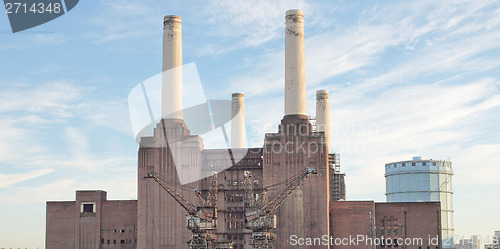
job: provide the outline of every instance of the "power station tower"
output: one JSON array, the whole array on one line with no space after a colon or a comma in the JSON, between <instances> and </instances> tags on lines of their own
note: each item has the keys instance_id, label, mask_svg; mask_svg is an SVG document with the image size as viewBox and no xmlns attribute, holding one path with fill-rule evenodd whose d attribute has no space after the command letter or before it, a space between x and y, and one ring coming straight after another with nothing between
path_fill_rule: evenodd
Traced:
<instances>
[{"instance_id":1,"label":"power station tower","mask_svg":"<svg viewBox=\"0 0 500 249\"><path fill-rule=\"evenodd\" d=\"M285 81L284 116L279 125L277 133L267 133L264 140L263 153L263 179L266 184L278 183L290 178L302 171L308 167L317 169L317 173L292 192L276 211L278 217L276 234L275 249L285 249L290 248L289 238L293 235L303 238L318 238L329 233L329 202L330 198L329 191L329 147L326 138L328 133L329 115L323 115L315 125L323 129L314 130L307 114L306 103L305 53L304 32L304 16L302 10L288 10L285 17L286 21L285 36ZM327 97L325 92L320 92L323 103L329 103L324 101ZM330 110L321 107L317 115ZM329 248L329 245L319 245L314 248ZM270 197L277 193L269 193Z\"/></svg>"},{"instance_id":2,"label":"power station tower","mask_svg":"<svg viewBox=\"0 0 500 249\"><path fill-rule=\"evenodd\" d=\"M435 160L424 160L420 157L414 157L413 160L388 163L385 166L386 190L386 202L441 202L441 216L442 242L443 248L451 248L454 244L453 238L454 232L453 222L452 187L452 179L453 173L451 161Z\"/></svg>"}]
</instances>

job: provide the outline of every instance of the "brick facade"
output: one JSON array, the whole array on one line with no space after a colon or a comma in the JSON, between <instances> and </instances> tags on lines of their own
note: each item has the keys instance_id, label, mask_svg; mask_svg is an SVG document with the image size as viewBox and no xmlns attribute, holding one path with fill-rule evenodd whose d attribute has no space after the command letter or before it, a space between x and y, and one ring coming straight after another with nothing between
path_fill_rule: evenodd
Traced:
<instances>
[{"instance_id":1,"label":"brick facade","mask_svg":"<svg viewBox=\"0 0 500 249\"><path fill-rule=\"evenodd\" d=\"M70 248L89 249L103 249L112 248L131 249L136 248L137 220L137 201L133 200L129 201L121 201L107 200L105 191L76 191L76 201L52 202L47 202L46 217L46 249L66 249Z\"/></svg>"}]
</instances>

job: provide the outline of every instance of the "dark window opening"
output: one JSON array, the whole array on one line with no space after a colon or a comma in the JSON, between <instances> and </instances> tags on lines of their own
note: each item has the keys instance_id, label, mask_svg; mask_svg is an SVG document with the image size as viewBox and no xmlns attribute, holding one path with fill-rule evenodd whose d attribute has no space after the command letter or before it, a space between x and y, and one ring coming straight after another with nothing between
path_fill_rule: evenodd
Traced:
<instances>
[{"instance_id":1,"label":"dark window opening","mask_svg":"<svg viewBox=\"0 0 500 249\"><path fill-rule=\"evenodd\" d=\"M110 244L110 240L107 240L107 244Z\"/></svg>"},{"instance_id":2,"label":"dark window opening","mask_svg":"<svg viewBox=\"0 0 500 249\"><path fill-rule=\"evenodd\" d=\"M88 212L89 213L93 213L94 211L94 204L83 204L83 211L84 213Z\"/></svg>"},{"instance_id":3,"label":"dark window opening","mask_svg":"<svg viewBox=\"0 0 500 249\"><path fill-rule=\"evenodd\" d=\"M116 244L116 240L113 240L113 244Z\"/></svg>"},{"instance_id":4,"label":"dark window opening","mask_svg":"<svg viewBox=\"0 0 500 249\"><path fill-rule=\"evenodd\" d=\"M121 244L125 244L125 240L121 240L120 242Z\"/></svg>"},{"instance_id":5,"label":"dark window opening","mask_svg":"<svg viewBox=\"0 0 500 249\"><path fill-rule=\"evenodd\" d=\"M104 244L105 240L103 239L101 239L101 244Z\"/></svg>"}]
</instances>

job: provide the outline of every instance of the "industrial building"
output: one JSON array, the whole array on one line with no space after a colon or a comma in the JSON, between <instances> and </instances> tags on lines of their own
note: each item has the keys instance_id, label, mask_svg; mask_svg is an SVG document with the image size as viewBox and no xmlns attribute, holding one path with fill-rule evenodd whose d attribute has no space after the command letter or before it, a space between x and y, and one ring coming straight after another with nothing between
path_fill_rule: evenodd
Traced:
<instances>
[{"instance_id":1,"label":"industrial building","mask_svg":"<svg viewBox=\"0 0 500 249\"><path fill-rule=\"evenodd\" d=\"M49 249L54 248L114 248L131 249L136 248L137 240L137 200L107 200L107 192L97 190L95 191L77 191L75 201L51 201L46 203L46 244L45 248Z\"/></svg>"},{"instance_id":2,"label":"industrial building","mask_svg":"<svg viewBox=\"0 0 500 249\"><path fill-rule=\"evenodd\" d=\"M329 151L329 91L322 90L316 91L316 118L307 116L306 97L304 36L303 12L299 10L286 11L285 50L284 115L275 133L265 133L263 147L247 148L246 143L243 94L237 92L231 96L231 149L205 149L203 139L197 134L191 134L183 108L182 55L182 32L180 16L165 16L163 23L163 70L162 81L162 119L143 129L152 129L152 135L140 137L138 156L138 201L107 201L105 191L77 191L75 202L47 202L47 220L46 249L60 249L137 248L141 249L228 248L238 249L265 248L291 249L291 236L302 238L321 238L325 236L344 236L364 234L372 239L385 234L394 238L416 236L441 236L441 213L439 203L432 202L418 203L396 203L352 202L346 201L345 175L340 170L340 156ZM334 245L325 243L313 246L297 245L292 248L338 248ZM431 246L427 239L421 247L402 247L407 248L441 248L441 244ZM399 247L383 245L365 248Z\"/></svg>"},{"instance_id":3,"label":"industrial building","mask_svg":"<svg viewBox=\"0 0 500 249\"><path fill-rule=\"evenodd\" d=\"M453 192L452 187L452 179L453 173L451 161L437 160L424 160L420 157L414 157L413 160L388 163L385 166L386 190L386 202L441 202L441 224L443 240L443 248L451 248L455 243L453 240L454 233L452 196Z\"/></svg>"},{"instance_id":4,"label":"industrial building","mask_svg":"<svg viewBox=\"0 0 500 249\"><path fill-rule=\"evenodd\" d=\"M323 112L317 113L317 126L322 129L314 131L306 111L306 93L303 13L299 10L291 10L286 12L285 91L285 114L278 128L278 132L265 134L264 146L260 148L244 148L244 117L232 121L232 148L229 153L243 159L230 168L218 174L218 205L217 209L218 227L215 233L219 239L236 242L235 248L250 248L250 231L244 228L244 171L250 171L254 178L254 189L258 191L264 186L286 181L307 167L316 168L317 174L297 188L281 205L276 211L278 228L275 248L289 248L288 237L293 234L308 236L319 236L329 233L329 208L330 190L329 151L325 138L329 114L324 114L329 110L324 103L318 104ZM156 126L153 137L142 137L139 150L138 195L138 248L183 248L191 235L185 228L186 219L185 210L155 182L145 178L147 174L153 171L168 178L170 182L179 183L182 174L172 155L187 158L182 165L202 165L191 169L189 174L208 176L210 171L218 171L230 162L225 149L215 150L203 148L203 141L199 136L191 135L182 117L182 81L179 77L174 77L174 83L164 84L163 97L163 119ZM182 57L181 18L177 16L166 16L164 22L164 45L163 72L182 65ZM212 176L189 184L199 189L204 193L208 193ZM243 113L243 94L234 94L232 109ZM173 141L187 141L191 141L188 146L172 146ZM324 91L318 93L320 102L327 100L328 93ZM304 150L296 148L304 143L309 145ZM165 145L165 134L168 134L169 146ZM277 192L270 191L267 195L272 196Z\"/></svg>"},{"instance_id":5,"label":"industrial building","mask_svg":"<svg viewBox=\"0 0 500 249\"><path fill-rule=\"evenodd\" d=\"M439 202L410 202L388 203L375 203L372 201L339 201L330 203L330 214L331 234L334 242L331 248L348 248L353 249L360 248L364 249L369 248L373 249L386 248L393 248L438 249L442 248L441 241L441 230L440 223L441 215ZM351 238L356 238L353 244Z\"/></svg>"},{"instance_id":6,"label":"industrial building","mask_svg":"<svg viewBox=\"0 0 500 249\"><path fill-rule=\"evenodd\" d=\"M471 235L470 238L466 239L460 239L455 248L458 249L480 249L481 245L481 241L480 236L476 235Z\"/></svg>"},{"instance_id":7,"label":"industrial building","mask_svg":"<svg viewBox=\"0 0 500 249\"><path fill-rule=\"evenodd\" d=\"M67 220L68 216L60 215L61 204L47 203L47 248L100 248L128 243L134 248L186 248L188 241L193 241L193 233L186 229L186 215L190 204L214 194L211 198L216 200L214 231L209 231L220 241L234 242L234 248L251 248L252 231L245 228L245 186L245 173L252 176L251 187L255 193L261 192L264 187L289 181L307 169L313 169L315 174L304 176L273 208L278 229L272 235L274 248L289 248L289 236L319 237L329 233L329 199L345 199L344 175L339 172L339 163L329 152L328 140L329 114L328 92L324 90L318 91L316 120L314 128L306 110L306 93L303 13L299 10L286 11L285 91L285 113L276 133L265 134L264 145L260 148L245 148L243 93L232 94L232 115L231 149L221 149L204 149L203 140L199 135L192 135L183 118L182 55L182 37L181 18L177 16L164 16L163 67L163 74L162 99L162 119L155 125L152 136L141 137L138 155L138 200L133 202L134 208L133 213L127 217L134 228L133 238L110 237L107 231L129 231L128 226L118 224L124 216L114 217L114 227L100 229L106 225L92 225L92 229L82 230L67 229L56 222ZM65 212L78 216L77 223L90 224L86 216L96 217L92 224L100 224L98 220L106 214L99 204L106 198L80 198L83 192L77 192L77 201L67 205ZM93 204L93 211L75 212L82 201ZM280 194L280 188L270 188L266 195L269 199ZM330 181L334 176L337 180L335 191L341 192L331 195ZM180 184L185 178L202 179L186 184ZM76 237L75 242L63 240L68 236ZM198 196L189 191L197 188ZM312 179L302 182L306 176ZM226 169L229 162L233 166Z\"/></svg>"}]
</instances>

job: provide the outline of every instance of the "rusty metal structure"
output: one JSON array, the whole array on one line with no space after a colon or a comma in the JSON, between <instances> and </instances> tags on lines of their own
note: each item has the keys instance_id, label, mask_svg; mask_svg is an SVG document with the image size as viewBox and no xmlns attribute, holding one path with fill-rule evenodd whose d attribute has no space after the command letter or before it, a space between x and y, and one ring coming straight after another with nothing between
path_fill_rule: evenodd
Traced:
<instances>
[{"instance_id":1,"label":"rusty metal structure","mask_svg":"<svg viewBox=\"0 0 500 249\"><path fill-rule=\"evenodd\" d=\"M145 176L154 180L173 198L177 201L180 206L189 213L186 219L187 227L192 233L190 240L187 242L189 249L233 249L233 243L217 241L217 235L212 232L218 228L217 217L217 173L212 178L212 182L209 190L205 197L203 197L202 193L196 189L192 189L196 195L196 205L191 203L181 194L174 189L166 178L156 174L154 171Z\"/></svg>"},{"instance_id":2,"label":"rusty metal structure","mask_svg":"<svg viewBox=\"0 0 500 249\"><path fill-rule=\"evenodd\" d=\"M273 240L276 240L276 234L272 233L272 229L276 229L277 220L276 215L272 214L297 187L309 176L317 173L314 168L307 167L303 171L287 180L283 182L266 187L261 194L255 194L252 187L251 174L249 171L245 171L245 216L246 228L252 230L251 240L250 245L254 248L274 248ZM277 189L280 191L269 201L265 201L267 190Z\"/></svg>"}]
</instances>

